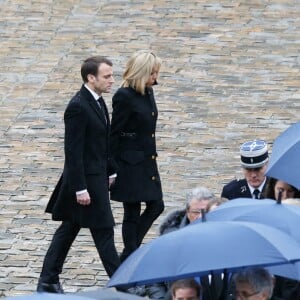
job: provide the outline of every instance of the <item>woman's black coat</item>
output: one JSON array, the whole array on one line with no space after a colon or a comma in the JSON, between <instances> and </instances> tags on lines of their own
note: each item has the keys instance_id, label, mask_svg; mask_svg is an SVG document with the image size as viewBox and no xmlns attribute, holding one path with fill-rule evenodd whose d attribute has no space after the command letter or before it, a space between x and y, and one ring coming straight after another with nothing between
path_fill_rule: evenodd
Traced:
<instances>
[{"instance_id":1,"label":"woman's black coat","mask_svg":"<svg viewBox=\"0 0 300 300\"><path fill-rule=\"evenodd\" d=\"M119 88L113 97L112 102L113 107L111 128L110 145L110 150L114 159L118 165L118 170L115 183L111 188L111 199L123 202L145 202L162 200L162 191L160 179L156 161L157 156L155 134L158 111L156 106L152 88L146 89L145 96L131 88Z\"/></svg>"}]
</instances>

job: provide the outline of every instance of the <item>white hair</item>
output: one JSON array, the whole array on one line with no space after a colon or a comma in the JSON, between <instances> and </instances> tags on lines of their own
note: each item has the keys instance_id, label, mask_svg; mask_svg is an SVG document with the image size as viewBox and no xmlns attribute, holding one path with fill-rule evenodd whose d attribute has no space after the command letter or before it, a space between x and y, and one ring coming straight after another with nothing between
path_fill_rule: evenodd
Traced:
<instances>
[{"instance_id":1,"label":"white hair","mask_svg":"<svg viewBox=\"0 0 300 300\"><path fill-rule=\"evenodd\" d=\"M200 201L207 200L213 200L215 197L213 193L208 189L204 187L198 187L194 189L187 195L186 208L188 209L192 200L196 200Z\"/></svg>"}]
</instances>

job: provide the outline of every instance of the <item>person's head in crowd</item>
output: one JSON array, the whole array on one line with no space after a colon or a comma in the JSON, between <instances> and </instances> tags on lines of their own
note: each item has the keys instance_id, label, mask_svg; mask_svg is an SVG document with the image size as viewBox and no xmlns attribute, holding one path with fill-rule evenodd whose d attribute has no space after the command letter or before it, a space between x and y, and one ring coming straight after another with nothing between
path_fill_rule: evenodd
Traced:
<instances>
[{"instance_id":1,"label":"person's head in crowd","mask_svg":"<svg viewBox=\"0 0 300 300\"><path fill-rule=\"evenodd\" d=\"M235 292L234 292L236 300L266 300L271 299L273 293L274 283L274 278L266 269L260 268L247 268L233 275L233 279L235 287Z\"/></svg>"},{"instance_id":2,"label":"person's head in crowd","mask_svg":"<svg viewBox=\"0 0 300 300\"><path fill-rule=\"evenodd\" d=\"M265 192L265 198L269 198L271 199L278 200L281 194L281 200L285 200L289 198L300 198L300 192L298 189L291 185L285 182L275 178L269 178L269 181L266 187Z\"/></svg>"},{"instance_id":3,"label":"person's head in crowd","mask_svg":"<svg viewBox=\"0 0 300 300\"><path fill-rule=\"evenodd\" d=\"M203 212L206 212L206 208L209 202L215 198L214 194L204 187L198 187L194 189L193 188L192 192L187 195L186 210L186 215L190 223L201 217Z\"/></svg>"},{"instance_id":4,"label":"person's head in crowd","mask_svg":"<svg viewBox=\"0 0 300 300\"><path fill-rule=\"evenodd\" d=\"M245 178L248 184L254 188L260 187L264 182L266 178L265 175L269 158L268 153L268 148L266 142L262 140L254 140L252 141L248 141L242 144L240 148L241 164Z\"/></svg>"},{"instance_id":5,"label":"person's head in crowd","mask_svg":"<svg viewBox=\"0 0 300 300\"><path fill-rule=\"evenodd\" d=\"M82 63L81 70L81 76L84 83L92 90L96 92L99 96L103 93L110 93L112 85L115 81L113 77L113 64L108 58L100 56L94 56L88 58Z\"/></svg>"},{"instance_id":6,"label":"person's head in crowd","mask_svg":"<svg viewBox=\"0 0 300 300\"><path fill-rule=\"evenodd\" d=\"M229 201L227 198L219 197L221 198L216 198L211 200L207 205L206 210L207 213L215 209L222 204Z\"/></svg>"},{"instance_id":7,"label":"person's head in crowd","mask_svg":"<svg viewBox=\"0 0 300 300\"><path fill-rule=\"evenodd\" d=\"M172 300L199 300L200 298L201 288L199 284L193 279L181 279L176 281L172 284L171 289Z\"/></svg>"},{"instance_id":8,"label":"person's head in crowd","mask_svg":"<svg viewBox=\"0 0 300 300\"><path fill-rule=\"evenodd\" d=\"M157 80L161 65L161 59L156 55L152 52L147 50L141 50L134 53L128 61L123 76L123 81L121 86L126 87L130 87L137 91L138 93L145 94L145 88L150 87L157 84Z\"/></svg>"}]
</instances>

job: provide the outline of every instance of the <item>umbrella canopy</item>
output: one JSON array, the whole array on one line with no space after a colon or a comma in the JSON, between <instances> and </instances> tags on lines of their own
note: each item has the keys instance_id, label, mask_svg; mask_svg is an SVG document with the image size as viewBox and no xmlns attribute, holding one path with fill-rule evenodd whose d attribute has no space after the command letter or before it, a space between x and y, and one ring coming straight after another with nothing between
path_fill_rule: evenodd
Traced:
<instances>
[{"instance_id":1,"label":"umbrella canopy","mask_svg":"<svg viewBox=\"0 0 300 300\"><path fill-rule=\"evenodd\" d=\"M69 294L63 294L45 293L33 293L35 294L18 296L8 297L4 299L7 300L41 300L39 299L48 300L89 300L93 299L89 297L77 296Z\"/></svg>"},{"instance_id":2,"label":"umbrella canopy","mask_svg":"<svg viewBox=\"0 0 300 300\"><path fill-rule=\"evenodd\" d=\"M298 189L300 189L300 129L300 122L297 122L286 130L275 139L273 146L272 153L266 174L267 176L276 178L296 187Z\"/></svg>"},{"instance_id":3,"label":"umbrella canopy","mask_svg":"<svg viewBox=\"0 0 300 300\"><path fill-rule=\"evenodd\" d=\"M83 291L75 294L78 295L88 297L93 299L106 300L134 300L145 299L142 297L140 297L136 295L120 292L113 289L103 288L99 288L99 289L87 291Z\"/></svg>"},{"instance_id":4,"label":"umbrella canopy","mask_svg":"<svg viewBox=\"0 0 300 300\"><path fill-rule=\"evenodd\" d=\"M167 234L157 238L136 250L118 269L108 283L108 286L116 286L142 284L176 280L181 278L194 277L227 271L232 272L236 271L246 266L264 266L281 264L300 260L300 244L283 232L277 229L261 224L245 222L208 222L188 226L182 229Z\"/></svg>"},{"instance_id":5,"label":"umbrella canopy","mask_svg":"<svg viewBox=\"0 0 300 300\"><path fill-rule=\"evenodd\" d=\"M42 293L36 293L29 295L17 296L5 298L5 300L38 300L42 299L49 300L91 300L95 299L104 300L133 300L144 299L144 298L131 294L116 291L115 289L100 288L98 289L86 291L78 292L74 294L64 294Z\"/></svg>"},{"instance_id":6,"label":"umbrella canopy","mask_svg":"<svg viewBox=\"0 0 300 300\"><path fill-rule=\"evenodd\" d=\"M259 223L271 226L283 231L300 243L300 206L278 203L273 200L262 200L244 199L240 198L220 206L216 209L206 215L206 219L208 222L213 221L242 221ZM268 270L274 274L295 279L300 280L300 262L288 265L283 265L270 268ZM193 224L201 221L197 220Z\"/></svg>"},{"instance_id":7,"label":"umbrella canopy","mask_svg":"<svg viewBox=\"0 0 300 300\"><path fill-rule=\"evenodd\" d=\"M259 204L261 205L272 204L276 203L276 200L270 199L262 199L244 198L236 198L229 201L225 202L218 206L217 206L215 210L222 209L228 209L232 210L234 209L238 211L240 206L253 206L253 204Z\"/></svg>"},{"instance_id":8,"label":"umbrella canopy","mask_svg":"<svg viewBox=\"0 0 300 300\"><path fill-rule=\"evenodd\" d=\"M300 262L295 262L293 263L285 264L276 266L268 267L265 268L272 274L292 279L299 281L300 279Z\"/></svg>"},{"instance_id":9,"label":"umbrella canopy","mask_svg":"<svg viewBox=\"0 0 300 300\"><path fill-rule=\"evenodd\" d=\"M206 214L206 219L208 222L213 221L242 221L259 223L271 226L281 230L288 234L300 243L300 206L281 203L280 204L273 200L257 200L249 199L250 201L241 198L228 203L222 204L216 209ZM202 221L200 220L196 220L193 224Z\"/></svg>"}]
</instances>

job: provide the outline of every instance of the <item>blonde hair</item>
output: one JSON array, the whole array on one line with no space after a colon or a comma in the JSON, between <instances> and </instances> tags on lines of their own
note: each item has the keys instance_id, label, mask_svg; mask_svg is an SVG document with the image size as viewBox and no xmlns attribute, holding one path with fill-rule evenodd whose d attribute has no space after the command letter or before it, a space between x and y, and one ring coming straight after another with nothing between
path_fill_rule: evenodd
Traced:
<instances>
[{"instance_id":1,"label":"blonde hair","mask_svg":"<svg viewBox=\"0 0 300 300\"><path fill-rule=\"evenodd\" d=\"M154 53L150 51L141 50L134 53L131 57L127 63L126 68L123 74L123 81L121 85L123 87L131 87L141 94L144 94L147 81L148 81L154 68L157 68L157 71L159 71L161 64L161 59L154 54Z\"/></svg>"}]
</instances>

